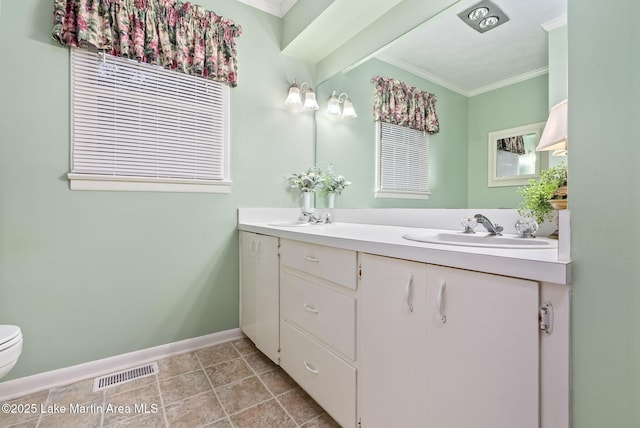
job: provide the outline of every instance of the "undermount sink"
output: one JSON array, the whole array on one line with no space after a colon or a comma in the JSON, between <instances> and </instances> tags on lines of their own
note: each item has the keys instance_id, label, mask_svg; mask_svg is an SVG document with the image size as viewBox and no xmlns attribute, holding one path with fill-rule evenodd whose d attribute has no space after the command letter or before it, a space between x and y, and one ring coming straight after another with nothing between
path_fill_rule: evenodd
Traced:
<instances>
[{"instance_id":1,"label":"undermount sink","mask_svg":"<svg viewBox=\"0 0 640 428\"><path fill-rule=\"evenodd\" d=\"M441 232L439 233L427 234L411 233L403 235L404 239L420 242L451 245L478 247L495 248L526 249L548 249L557 248L557 241L551 239L538 237L534 238L521 238L516 235L493 236L481 233L471 234L467 234L460 232Z\"/></svg>"}]
</instances>

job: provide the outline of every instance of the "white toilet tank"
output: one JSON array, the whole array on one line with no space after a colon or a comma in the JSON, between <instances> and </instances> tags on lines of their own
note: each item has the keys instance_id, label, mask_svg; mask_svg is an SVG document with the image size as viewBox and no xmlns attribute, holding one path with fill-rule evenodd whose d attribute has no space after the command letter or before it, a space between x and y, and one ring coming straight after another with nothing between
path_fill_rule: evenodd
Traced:
<instances>
[{"instance_id":1,"label":"white toilet tank","mask_svg":"<svg viewBox=\"0 0 640 428\"><path fill-rule=\"evenodd\" d=\"M23 338L19 327L12 325L0 325L0 378L6 375L16 364L21 354Z\"/></svg>"}]
</instances>

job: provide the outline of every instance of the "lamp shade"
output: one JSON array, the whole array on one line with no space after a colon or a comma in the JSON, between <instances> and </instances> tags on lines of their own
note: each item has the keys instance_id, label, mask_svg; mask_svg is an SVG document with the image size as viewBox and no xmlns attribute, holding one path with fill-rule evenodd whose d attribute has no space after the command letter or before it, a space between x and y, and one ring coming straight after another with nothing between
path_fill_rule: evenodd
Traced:
<instances>
[{"instance_id":1,"label":"lamp shade","mask_svg":"<svg viewBox=\"0 0 640 428\"><path fill-rule=\"evenodd\" d=\"M333 92L331 96L328 101L327 107L326 114L330 116L339 116L340 114L340 104L338 96L336 95L336 91L333 91Z\"/></svg>"},{"instance_id":2,"label":"lamp shade","mask_svg":"<svg viewBox=\"0 0 640 428\"><path fill-rule=\"evenodd\" d=\"M554 155L566 154L568 142L567 134L568 122L568 99L563 101L551 108L550 114L545 126L539 142L535 151L554 151Z\"/></svg>"},{"instance_id":3,"label":"lamp shade","mask_svg":"<svg viewBox=\"0 0 640 428\"><path fill-rule=\"evenodd\" d=\"M287 98L285 100L285 105L290 106L298 107L302 106L302 103L300 89L294 80L294 83L290 86Z\"/></svg>"},{"instance_id":4,"label":"lamp shade","mask_svg":"<svg viewBox=\"0 0 640 428\"><path fill-rule=\"evenodd\" d=\"M305 95L305 100L303 106L303 110L318 110L319 106L317 102L315 92L310 88L306 90Z\"/></svg>"},{"instance_id":5,"label":"lamp shade","mask_svg":"<svg viewBox=\"0 0 640 428\"><path fill-rule=\"evenodd\" d=\"M342 117L345 118L355 118L358 116L357 115L353 106L353 104L350 98L346 98L344 101L343 108L343 112Z\"/></svg>"}]
</instances>

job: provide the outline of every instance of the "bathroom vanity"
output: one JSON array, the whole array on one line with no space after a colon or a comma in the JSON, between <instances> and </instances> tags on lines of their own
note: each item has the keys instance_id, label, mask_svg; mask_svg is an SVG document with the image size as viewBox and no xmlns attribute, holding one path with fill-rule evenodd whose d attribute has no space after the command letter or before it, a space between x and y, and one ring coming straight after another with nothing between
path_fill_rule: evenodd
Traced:
<instances>
[{"instance_id":1,"label":"bathroom vanity","mask_svg":"<svg viewBox=\"0 0 640 428\"><path fill-rule=\"evenodd\" d=\"M294 211L246 209L239 212L240 248L241 328L262 352L278 364L343 427L422 427L427 426L497 428L528 427L556 428L569 427L569 333L570 261L559 261L557 249L498 248L419 242L402 238L405 234L430 233L450 224L449 233L453 232L464 210L379 210L333 211L337 223L326 225L286 225L278 220L296 215ZM507 209L494 214L508 217Z\"/></svg>"}]
</instances>

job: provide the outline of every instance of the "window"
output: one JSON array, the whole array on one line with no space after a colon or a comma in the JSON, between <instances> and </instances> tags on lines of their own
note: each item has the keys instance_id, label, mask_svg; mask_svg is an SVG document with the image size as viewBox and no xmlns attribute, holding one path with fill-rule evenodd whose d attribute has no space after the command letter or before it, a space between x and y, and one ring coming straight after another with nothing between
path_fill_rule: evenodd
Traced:
<instances>
[{"instance_id":1,"label":"window","mask_svg":"<svg viewBox=\"0 0 640 428\"><path fill-rule=\"evenodd\" d=\"M421 131L378 121L377 140L377 161L376 188L375 197L383 198L428 199L430 194L428 174L429 146L429 140L427 135Z\"/></svg>"},{"instance_id":2,"label":"window","mask_svg":"<svg viewBox=\"0 0 640 428\"><path fill-rule=\"evenodd\" d=\"M71 170L69 176L71 190L130 190L225 193L230 193L229 148L229 87L225 84L164 69L160 67L82 49L71 48Z\"/></svg>"}]
</instances>

